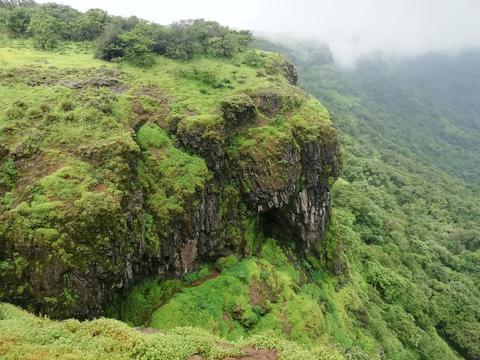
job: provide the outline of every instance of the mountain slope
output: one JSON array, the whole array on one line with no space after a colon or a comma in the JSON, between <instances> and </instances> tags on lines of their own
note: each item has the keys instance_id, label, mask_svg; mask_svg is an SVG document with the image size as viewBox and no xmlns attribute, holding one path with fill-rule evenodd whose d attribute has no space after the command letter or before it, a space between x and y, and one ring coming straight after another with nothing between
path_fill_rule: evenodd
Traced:
<instances>
[{"instance_id":1,"label":"mountain slope","mask_svg":"<svg viewBox=\"0 0 480 360\"><path fill-rule=\"evenodd\" d=\"M436 55L393 63L378 61L365 61L355 69L344 70L327 61L321 61L317 64L304 63L300 70L300 84L320 98L331 113L338 130L344 158L343 179L336 184L334 191L334 206L333 231L347 255L351 285L361 296L365 306L363 312L352 316L362 322L360 333L377 343L377 352L390 359L417 359L456 358L455 354L445 349L445 342L466 359L475 359L480 356L478 344L480 339L479 282L480 198L478 168L479 153L478 138L478 89L478 52L469 52L454 58ZM360 342L364 348L373 346L369 340ZM295 52L285 51L295 61ZM302 65L302 56L297 61Z\"/></svg>"},{"instance_id":2,"label":"mountain slope","mask_svg":"<svg viewBox=\"0 0 480 360\"><path fill-rule=\"evenodd\" d=\"M0 76L4 112L1 118L2 166L6 170L2 188L1 241L2 270L1 297L55 317L89 317L99 315L117 289L125 289L139 277L151 275L181 275L192 269L200 259L214 259L220 254L233 251L242 254L254 254L258 245L258 228L267 227L269 232L291 232L299 253L312 254L321 244L330 203L329 186L338 173L337 144L328 114L319 103L289 83L289 66L282 57L251 51L230 59L200 58L185 62L158 57L156 65L147 71L125 65L120 68L91 58L74 47L64 49L62 53L46 53L12 48L1 48L3 67ZM243 64L253 54L264 64L256 67Z\"/></svg>"},{"instance_id":3,"label":"mountain slope","mask_svg":"<svg viewBox=\"0 0 480 360\"><path fill-rule=\"evenodd\" d=\"M472 51L453 58L436 55L396 62L369 60L348 71L333 65L331 52L322 44L287 41L281 45L258 40L257 46L284 53L299 65L301 84L328 106L329 111L297 86L296 69L284 57L250 48L251 33L229 29L211 21L189 20L162 27L136 18L121 19L96 10L83 13L57 4L16 6L0 2L0 30L9 35L0 39L0 299L53 318L93 318L104 315L121 320L57 321L31 315L8 304L0 303L0 358L48 358L219 359L400 359L480 359L480 216L478 178L478 54ZM341 175L337 133L342 146L344 170Z\"/></svg>"}]
</instances>

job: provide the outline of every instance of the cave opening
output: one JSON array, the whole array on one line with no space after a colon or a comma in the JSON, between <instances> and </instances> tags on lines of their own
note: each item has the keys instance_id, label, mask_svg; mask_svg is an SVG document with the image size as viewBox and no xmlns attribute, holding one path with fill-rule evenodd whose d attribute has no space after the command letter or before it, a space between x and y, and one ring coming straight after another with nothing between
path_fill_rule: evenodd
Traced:
<instances>
[{"instance_id":1,"label":"cave opening","mask_svg":"<svg viewBox=\"0 0 480 360\"><path fill-rule=\"evenodd\" d=\"M275 208L260 214L260 221L262 226L263 234L265 238L272 238L284 245L291 246L295 246L295 233L294 229L282 213L281 209Z\"/></svg>"}]
</instances>

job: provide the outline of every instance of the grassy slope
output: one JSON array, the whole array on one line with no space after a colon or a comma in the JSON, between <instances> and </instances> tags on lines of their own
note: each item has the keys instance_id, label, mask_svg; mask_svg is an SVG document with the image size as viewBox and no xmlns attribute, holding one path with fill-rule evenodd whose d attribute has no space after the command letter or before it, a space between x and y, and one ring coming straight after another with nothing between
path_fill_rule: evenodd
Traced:
<instances>
[{"instance_id":1,"label":"grassy slope","mask_svg":"<svg viewBox=\"0 0 480 360\"><path fill-rule=\"evenodd\" d=\"M0 355L5 355L7 359L28 356L37 359L57 357L63 359L89 358L185 359L192 354L199 354L209 359L220 359L229 355L240 356L245 347L277 350L280 359L333 360L345 358L330 337L325 328L340 320L332 318L331 309L326 311L327 304L321 301L331 289L322 273L312 270L306 273L300 266L294 267L291 262L295 258L292 252L281 250L273 239L264 244L261 258L246 259L239 262L234 257L224 258L217 262L214 275L206 268L186 277L184 288L171 302L155 311L149 324L163 331L153 335L143 334L118 321L106 319L84 322L73 320L58 322L36 317L7 304L0 304ZM166 299L181 288L179 281L159 282L150 280L134 289L125 301L124 313L133 322L139 322L146 310L162 298ZM360 352L354 348L347 352L347 357Z\"/></svg>"},{"instance_id":2,"label":"grassy slope","mask_svg":"<svg viewBox=\"0 0 480 360\"><path fill-rule=\"evenodd\" d=\"M341 356L331 345L336 344L347 359L384 358L390 359L456 359L460 356L448 346L445 339L449 337L474 353L475 347L478 282L475 277L478 272L478 250L475 244L478 193L438 170L412 160L404 148L392 145L389 139L376 138L365 119L377 116L358 95L337 86L341 75L327 66L311 74L311 89L329 105L341 130L345 157L345 174L335 187L335 206L327 249L328 266L338 277L325 272L313 259L308 263L296 260L289 251L279 249L273 242L267 242L259 258L231 262L226 266L218 265L222 270L219 276L208 266L188 276L184 283L150 280L134 289L121 306L120 317L134 325L151 325L164 330L170 335L175 327L193 324L244 346L241 337L253 342L259 334L263 334L261 345L268 339L276 343L272 347L289 349L284 358L321 359L331 356ZM2 325L17 333L5 332L0 344L12 354L40 347L44 351L62 351L58 338L38 339L26 330L37 329L40 320L25 320L19 312L13 320L0 320ZM208 114L207 102L199 101L200 88L206 88L212 107L218 94L235 93L233 89L214 89L199 80L157 70L165 85L188 108ZM162 346L151 344L157 341L157 335L151 338L133 332L117 322L102 320L129 333L121 339L135 338L154 353ZM86 338L83 352L91 351L97 356L108 351L80 331L82 340ZM65 323L48 322L43 333L47 336L51 330L61 328L61 338L70 338ZM164 142L164 134L155 130L152 138L147 131L146 142ZM150 73L124 67L135 74L134 82ZM196 342L193 338L176 339L187 347ZM201 66L216 66L216 61L200 59ZM159 59L163 66L181 66L169 60ZM174 341L160 336L167 350ZM122 350L123 355L133 356L129 347ZM247 71L255 82L259 79L254 72ZM195 99L182 97L181 93L195 95ZM177 88L177 81L185 81L185 87ZM70 61L78 56L76 49L73 55L67 56ZM41 58L45 53L27 52ZM76 325L80 327L94 326L89 323ZM195 335L201 330L186 330ZM281 342L289 340L301 345ZM107 331L107 341L113 341ZM192 63L180 65L188 68ZM190 354L197 350L189 348Z\"/></svg>"},{"instance_id":3,"label":"grassy slope","mask_svg":"<svg viewBox=\"0 0 480 360\"><path fill-rule=\"evenodd\" d=\"M334 244L332 254L338 254L333 269L342 272L347 264L350 280L345 285L360 297L362 304L361 311L348 311L348 318L357 324L354 332L346 330L351 335L362 333L356 345L390 359L445 359L459 357L477 359L480 355L479 273L480 197L478 170L479 56L478 50L451 56L436 54L394 62L372 61L366 60L354 69L345 70L333 65L331 53L324 45L285 39L281 45L259 41L261 47L283 53L300 67L300 84L316 96L328 107L337 128L344 157L343 176L334 187L334 208L331 231ZM338 295L331 293L331 301L340 303Z\"/></svg>"},{"instance_id":4,"label":"grassy slope","mask_svg":"<svg viewBox=\"0 0 480 360\"><path fill-rule=\"evenodd\" d=\"M26 269L32 270L37 283L44 282L42 269L53 261L64 267L76 267L79 253L84 253L106 266L105 272L122 272L122 262L103 262L95 247L88 243L92 238L107 252L117 251L128 252L129 243L115 243L129 234L121 217L123 196L140 185L149 191L146 201L152 213L144 215L148 224L156 222L160 231L168 232L170 222L187 212L186 208L193 205L192 197L212 176L203 159L184 150L175 148L166 131L173 135L177 131L195 136L197 132L208 141L216 140L226 148L229 135L222 130L223 121L219 103L233 95L245 93L254 96L259 93L274 92L284 100L284 107L276 118L260 114L256 124L251 124L237 136L228 150L232 157L255 153L258 158L274 152L279 138L294 142L293 128L304 137L332 134L332 127L326 111L320 104L289 84L277 68L282 59L278 56L261 53L255 55L264 64L260 67L245 65L247 54L240 54L232 59L224 60L201 57L185 63L157 56L155 65L147 70L124 65L116 65L92 59L90 44L65 44L56 52L33 51L28 41L13 41L2 39L5 46L0 49L1 72L0 97L3 111L0 115L0 145L21 160L2 159L1 197L0 204L4 219L0 232L14 244L33 238L50 260L28 265L22 258L2 260L2 268L17 291L9 297L22 296L33 285L15 277ZM64 304L74 304L75 297L66 285L63 294L47 299L55 311L62 311ZM144 159L139 166L141 184L133 183L129 159ZM155 234L147 237L149 252L158 253L161 241ZM112 81L112 86L87 86L91 81ZM136 127L150 121L136 136ZM87 271L88 264L80 264L80 269Z\"/></svg>"},{"instance_id":5,"label":"grassy slope","mask_svg":"<svg viewBox=\"0 0 480 360\"><path fill-rule=\"evenodd\" d=\"M317 347L315 351L310 351L294 343L273 338L269 336L256 336L236 342L227 342L201 329L192 327L176 328L170 331L151 334L142 333L121 322L110 319L101 319L85 322L70 320L55 322L45 318L38 318L11 305L0 303L0 356L4 359L129 359L156 360L184 360L195 354L207 359L222 359L229 356L242 357L245 348L266 349L276 350L280 359L291 360L301 359L310 360L332 360L341 359L340 355L333 349Z\"/></svg>"}]
</instances>

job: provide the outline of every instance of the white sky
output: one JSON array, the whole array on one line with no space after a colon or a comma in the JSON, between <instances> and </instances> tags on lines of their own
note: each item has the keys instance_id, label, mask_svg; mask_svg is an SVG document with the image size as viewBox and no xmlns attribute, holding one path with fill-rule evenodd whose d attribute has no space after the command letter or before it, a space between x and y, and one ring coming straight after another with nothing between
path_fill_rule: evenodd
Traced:
<instances>
[{"instance_id":1,"label":"white sky","mask_svg":"<svg viewBox=\"0 0 480 360\"><path fill-rule=\"evenodd\" d=\"M441 51L456 52L462 48L480 46L480 0L276 0L176 0L172 1L122 0L57 0L56 2L70 5L82 11L92 8L101 8L115 15L129 16L133 15L162 24L167 24L177 20L191 18L203 18L216 21L232 27L262 32L279 33L305 37L314 37L329 44L338 60L348 63L360 56L374 52L389 55L416 55L431 51Z\"/></svg>"}]
</instances>

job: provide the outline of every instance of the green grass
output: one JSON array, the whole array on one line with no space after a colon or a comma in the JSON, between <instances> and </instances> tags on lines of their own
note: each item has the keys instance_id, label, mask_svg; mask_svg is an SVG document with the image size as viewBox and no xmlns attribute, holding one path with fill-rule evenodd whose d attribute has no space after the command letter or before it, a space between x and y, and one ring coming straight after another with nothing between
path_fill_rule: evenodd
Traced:
<instances>
[{"instance_id":1,"label":"green grass","mask_svg":"<svg viewBox=\"0 0 480 360\"><path fill-rule=\"evenodd\" d=\"M209 360L222 359L229 356L237 357L242 355L242 349L248 347L277 350L281 360L343 360L342 355L334 348L317 346L312 352L297 344L270 336L256 336L236 342L227 342L199 328L189 327L180 327L167 331L151 334L144 334L119 321L103 318L91 321L81 322L74 320L67 320L60 322L34 316L9 304L0 303L0 356L4 359L63 359L126 359L149 360L186 360L195 353Z\"/></svg>"},{"instance_id":2,"label":"green grass","mask_svg":"<svg viewBox=\"0 0 480 360\"><path fill-rule=\"evenodd\" d=\"M205 190L214 177L208 166L217 165L219 158L210 159L211 145L220 154L229 149L236 167L253 161L259 164L271 164L275 178L263 177L266 188L282 189L290 166L281 160L284 151L290 147L297 148L295 133L323 137L317 130L331 128L331 123L323 108L287 82L282 73L284 59L276 55L251 50L249 54L240 53L231 59L200 57L184 62L158 57L153 67L147 70L123 64L107 63L91 58L91 45L63 43L56 51L34 51L29 41L1 39L4 45L0 50L0 118L0 145L18 161L0 160L4 174L0 180L2 219L0 234L9 243L40 243L46 255L35 260L34 273L41 278L42 272L53 258L64 268L86 271L88 261L80 260L79 254L87 252L95 259L95 244L125 252L132 251L128 243L118 244L129 232L122 208L132 192L142 189L145 193L145 208L141 215L146 227L146 244L151 254L159 254L165 241L170 237L174 222L180 221L186 229L189 225L189 216L201 200ZM276 101L275 115L251 113L252 121L233 128L223 120L221 105L234 101L233 110L239 111L258 102L266 94ZM230 200L226 192L227 201L237 201L227 206L241 209L245 229L230 227L225 234L239 245L245 240L246 252L255 253L260 239L254 234L255 220L249 218L238 194ZM45 296L55 309L61 309L62 300L74 304L76 299L68 294L69 282L66 278L62 287ZM18 281L13 270L7 274L9 287ZM122 263L115 260L106 267L117 272ZM245 179L242 189L248 191L254 179ZM28 282L20 286L26 296L32 288ZM256 60L254 66L244 65L251 62L253 53ZM179 137L186 147L179 148ZM10 288L3 296L13 295ZM98 81L112 85L99 86ZM88 216L99 216L92 221Z\"/></svg>"},{"instance_id":3,"label":"green grass","mask_svg":"<svg viewBox=\"0 0 480 360\"><path fill-rule=\"evenodd\" d=\"M301 267L295 268L285 253L271 238L264 244L261 258L245 259L238 263L234 262L223 269L220 275L197 286L185 288L153 313L149 324L154 327L167 330L188 324L200 327L217 335L232 340L254 335L269 334L278 338L296 342L310 348L320 344L327 345L332 342L331 335L336 335L327 328L327 319L324 315L325 311L318 294L319 290L314 284L306 285L306 274ZM317 292L311 290L312 285ZM295 257L291 252L289 257Z\"/></svg>"}]
</instances>

